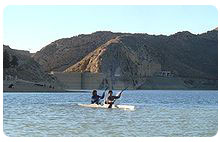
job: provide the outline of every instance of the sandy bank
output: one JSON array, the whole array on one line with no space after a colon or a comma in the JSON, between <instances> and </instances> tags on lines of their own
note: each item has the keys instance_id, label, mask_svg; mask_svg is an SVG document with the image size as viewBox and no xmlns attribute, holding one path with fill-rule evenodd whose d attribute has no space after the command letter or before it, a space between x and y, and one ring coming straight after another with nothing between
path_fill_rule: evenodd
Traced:
<instances>
[{"instance_id":1,"label":"sandy bank","mask_svg":"<svg viewBox=\"0 0 220 142\"><path fill-rule=\"evenodd\" d=\"M21 80L11 81L5 81L4 79L3 84L3 91L6 92L63 92L66 91L62 88L55 85L57 84L42 83L38 83ZM12 86L10 87L9 87L10 85ZM14 84L12 85L10 84Z\"/></svg>"}]
</instances>

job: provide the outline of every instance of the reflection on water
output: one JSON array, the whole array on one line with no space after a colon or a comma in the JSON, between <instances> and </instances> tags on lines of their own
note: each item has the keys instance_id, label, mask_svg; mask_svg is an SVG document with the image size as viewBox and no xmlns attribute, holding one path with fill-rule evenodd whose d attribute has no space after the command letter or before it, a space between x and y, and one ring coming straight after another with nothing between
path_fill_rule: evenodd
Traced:
<instances>
[{"instance_id":1,"label":"reflection on water","mask_svg":"<svg viewBox=\"0 0 220 142\"><path fill-rule=\"evenodd\" d=\"M218 126L218 95L217 91L125 91L122 98L116 103L134 105L137 109L134 111L115 109L108 109L86 108L78 106L77 103L90 103L90 93L8 93L4 93L4 121L3 123L5 135L9 136L62 136L71 136L75 137L82 136L101 136L108 137L139 136L143 137L148 136L212 136L216 134Z\"/></svg>"}]
</instances>

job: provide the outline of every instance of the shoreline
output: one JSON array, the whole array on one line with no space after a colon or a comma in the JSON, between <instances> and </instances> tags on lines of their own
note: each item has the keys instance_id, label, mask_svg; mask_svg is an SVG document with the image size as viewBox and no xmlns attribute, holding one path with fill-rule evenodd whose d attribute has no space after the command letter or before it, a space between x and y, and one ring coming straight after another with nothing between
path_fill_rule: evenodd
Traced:
<instances>
[{"instance_id":1,"label":"shoreline","mask_svg":"<svg viewBox=\"0 0 220 142\"><path fill-rule=\"evenodd\" d=\"M3 93L91 93L91 91L83 91L78 90L74 91L3 91Z\"/></svg>"},{"instance_id":2,"label":"shoreline","mask_svg":"<svg viewBox=\"0 0 220 142\"><path fill-rule=\"evenodd\" d=\"M77 89L68 89L64 87L60 86L60 84L56 83L43 82L39 83L22 80L6 81L4 79L3 84L3 93L12 92L39 92L44 93L42 92L49 93L91 93L91 90L95 89L98 90L104 90L104 87L103 89L97 88ZM175 78L165 78L167 79L161 78L150 78L147 82L138 88L134 89L135 88L129 87L127 90L131 91L132 90L173 90L194 91L192 90L199 91L197 90L209 91L213 90L214 91L218 91L218 89L217 84L213 85L194 85L196 86L190 85L186 85L183 80ZM112 90L121 90L125 88L123 87L116 87L116 88Z\"/></svg>"},{"instance_id":3,"label":"shoreline","mask_svg":"<svg viewBox=\"0 0 220 142\"><path fill-rule=\"evenodd\" d=\"M91 90L80 90L64 91L17 91L13 90L15 91L3 91L3 93L91 93ZM217 91L219 90L209 89L188 89L190 90L184 89L186 90L180 89L165 89L167 90L163 89L145 89L129 90L129 89L126 91ZM121 91L119 90L113 90L116 91Z\"/></svg>"}]
</instances>

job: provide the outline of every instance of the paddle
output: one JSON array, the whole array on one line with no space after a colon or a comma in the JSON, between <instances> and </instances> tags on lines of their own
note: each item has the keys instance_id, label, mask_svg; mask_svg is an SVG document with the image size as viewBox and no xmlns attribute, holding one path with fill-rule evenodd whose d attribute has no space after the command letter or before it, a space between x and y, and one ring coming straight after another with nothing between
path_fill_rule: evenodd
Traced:
<instances>
[{"instance_id":1,"label":"paddle","mask_svg":"<svg viewBox=\"0 0 220 142\"><path fill-rule=\"evenodd\" d=\"M117 99L114 99L112 103L108 106L108 108L112 108L112 106L115 102ZM128 89L128 87L124 88L124 89L119 92L121 93L118 93L119 95L124 91ZM120 97L121 97L121 96L120 95Z\"/></svg>"},{"instance_id":2,"label":"paddle","mask_svg":"<svg viewBox=\"0 0 220 142\"><path fill-rule=\"evenodd\" d=\"M104 91L103 94L104 96L106 91L107 91L108 87L109 86L107 86ZM105 99L105 95L104 98L102 99ZM105 103L104 101L103 104Z\"/></svg>"},{"instance_id":3,"label":"paddle","mask_svg":"<svg viewBox=\"0 0 220 142\"><path fill-rule=\"evenodd\" d=\"M107 91L108 87L109 86L107 86L104 91L103 93L105 93Z\"/></svg>"},{"instance_id":4,"label":"paddle","mask_svg":"<svg viewBox=\"0 0 220 142\"><path fill-rule=\"evenodd\" d=\"M128 89L128 87L124 88L119 94L120 94L124 91Z\"/></svg>"}]
</instances>

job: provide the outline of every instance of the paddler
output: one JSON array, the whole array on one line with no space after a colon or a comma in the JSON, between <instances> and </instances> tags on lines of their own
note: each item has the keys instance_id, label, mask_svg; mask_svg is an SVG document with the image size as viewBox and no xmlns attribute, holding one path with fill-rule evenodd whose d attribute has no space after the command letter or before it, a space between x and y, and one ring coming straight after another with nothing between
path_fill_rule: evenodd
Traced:
<instances>
[{"instance_id":1,"label":"paddler","mask_svg":"<svg viewBox=\"0 0 220 142\"><path fill-rule=\"evenodd\" d=\"M91 104L97 104L97 105L101 103L99 101L104 98L105 94L105 92L103 92L102 96L100 96L97 94L97 90L93 90L91 100Z\"/></svg>"},{"instance_id":2,"label":"paddler","mask_svg":"<svg viewBox=\"0 0 220 142\"><path fill-rule=\"evenodd\" d=\"M122 92L117 96L113 96L113 94L112 96L113 92L114 91L110 90L109 89L108 96L105 101L105 104L110 104L110 109L113 103L114 105L115 100L120 98L122 93Z\"/></svg>"}]
</instances>

